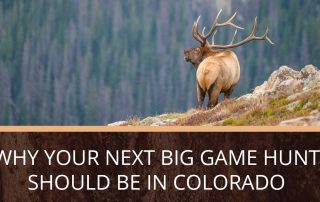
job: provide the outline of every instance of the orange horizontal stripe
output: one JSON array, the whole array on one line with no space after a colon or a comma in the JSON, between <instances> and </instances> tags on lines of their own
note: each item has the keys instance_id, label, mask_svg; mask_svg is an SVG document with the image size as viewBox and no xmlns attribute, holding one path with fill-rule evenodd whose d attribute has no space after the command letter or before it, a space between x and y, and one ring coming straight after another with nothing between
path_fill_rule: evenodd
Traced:
<instances>
[{"instance_id":1,"label":"orange horizontal stripe","mask_svg":"<svg viewBox=\"0 0 320 202\"><path fill-rule=\"evenodd\" d=\"M320 126L0 126L0 132L320 132Z\"/></svg>"}]
</instances>

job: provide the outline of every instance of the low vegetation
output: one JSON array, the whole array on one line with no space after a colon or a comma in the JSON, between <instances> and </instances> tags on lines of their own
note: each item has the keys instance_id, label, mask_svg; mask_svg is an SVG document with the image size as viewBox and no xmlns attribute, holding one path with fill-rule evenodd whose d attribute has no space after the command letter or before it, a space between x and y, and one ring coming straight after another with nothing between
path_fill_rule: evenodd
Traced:
<instances>
[{"instance_id":1,"label":"low vegetation","mask_svg":"<svg viewBox=\"0 0 320 202\"><path fill-rule=\"evenodd\" d=\"M227 103L222 103L217 109L206 112L200 112L194 115L185 117L177 122L180 125L217 125L230 126L253 125L277 125L282 121L304 116L308 116L320 112L320 89L316 89L290 100L285 97L281 97L272 99L265 105L259 105L252 103L239 100L234 100Z\"/></svg>"},{"instance_id":2,"label":"low vegetation","mask_svg":"<svg viewBox=\"0 0 320 202\"><path fill-rule=\"evenodd\" d=\"M255 88L252 93L230 100L220 102L215 108L208 110L203 110L191 109L185 113L170 113L148 118L141 120L137 117L130 117L125 121L125 125L143 126L248 126L255 125L260 126L269 125L320 125L320 71L315 67L311 65L307 65L306 67L302 68L300 72L285 66L281 67L270 75L269 79L261 85Z\"/></svg>"},{"instance_id":3,"label":"low vegetation","mask_svg":"<svg viewBox=\"0 0 320 202\"><path fill-rule=\"evenodd\" d=\"M285 97L272 98L263 104L259 104L243 99L236 99L222 102L218 106L211 110L201 110L191 109L185 113L170 113L154 117L149 117L141 120L137 117L130 117L127 119L128 125L141 126L146 126L158 123L162 125L191 126L207 125L216 126L235 126L258 125L277 125L282 121L315 114L320 112L320 88L304 93L303 93L293 98Z\"/></svg>"}]
</instances>

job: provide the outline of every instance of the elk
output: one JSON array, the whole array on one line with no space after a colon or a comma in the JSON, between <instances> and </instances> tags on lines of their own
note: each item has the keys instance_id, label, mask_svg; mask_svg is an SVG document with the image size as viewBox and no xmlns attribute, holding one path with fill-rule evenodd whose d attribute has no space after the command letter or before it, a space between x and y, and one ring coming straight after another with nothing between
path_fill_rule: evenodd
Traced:
<instances>
[{"instance_id":1,"label":"elk","mask_svg":"<svg viewBox=\"0 0 320 202\"><path fill-rule=\"evenodd\" d=\"M230 49L241 46L254 40L264 40L272 44L274 44L268 36L268 26L263 36L256 36L257 24L257 17L255 18L250 35L240 41L235 43L238 30L242 30L243 28L237 25L232 22L237 13L234 13L234 15L226 21L222 23L218 23L219 17L222 11L221 9L215 19L208 33L205 35L205 26L200 35L198 25L200 19L200 15L194 23L192 33L193 38L199 42L200 46L187 49L184 50L184 57L186 62L190 62L196 69L197 91L198 108L201 109L204 101L205 95L209 95L209 99L207 107L209 109L215 107L218 103L219 94L224 93L224 100L229 99L240 78L240 65L236 54L232 51ZM231 42L226 45L216 45L214 37L218 28L226 27L229 26L235 29ZM212 40L211 44L207 41L212 36Z\"/></svg>"}]
</instances>

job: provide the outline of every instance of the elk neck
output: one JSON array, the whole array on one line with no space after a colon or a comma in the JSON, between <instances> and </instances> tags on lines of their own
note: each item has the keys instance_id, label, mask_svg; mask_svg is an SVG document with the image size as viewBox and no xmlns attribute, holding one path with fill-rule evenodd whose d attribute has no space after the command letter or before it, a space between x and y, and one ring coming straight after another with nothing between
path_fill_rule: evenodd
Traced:
<instances>
[{"instance_id":1,"label":"elk neck","mask_svg":"<svg viewBox=\"0 0 320 202\"><path fill-rule=\"evenodd\" d=\"M201 62L207 58L208 57L213 56L219 53L223 52L224 51L214 50L210 49L212 48L207 47L203 47L202 50L202 57L199 63L193 63L194 67L197 69Z\"/></svg>"},{"instance_id":2,"label":"elk neck","mask_svg":"<svg viewBox=\"0 0 320 202\"><path fill-rule=\"evenodd\" d=\"M205 46L204 48L203 46L202 53L203 56L202 59L203 60L210 56L213 56L219 53L224 52L219 50L214 50L210 48Z\"/></svg>"}]
</instances>

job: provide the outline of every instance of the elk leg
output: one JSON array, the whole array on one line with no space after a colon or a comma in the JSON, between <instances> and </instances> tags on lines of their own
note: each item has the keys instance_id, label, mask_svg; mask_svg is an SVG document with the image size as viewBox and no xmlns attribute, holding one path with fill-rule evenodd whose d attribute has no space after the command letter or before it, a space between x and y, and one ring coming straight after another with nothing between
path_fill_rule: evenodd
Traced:
<instances>
[{"instance_id":1,"label":"elk leg","mask_svg":"<svg viewBox=\"0 0 320 202\"><path fill-rule=\"evenodd\" d=\"M231 95L232 94L235 87L235 85L233 86L231 86L230 89L224 92L224 100L226 100L230 99Z\"/></svg>"},{"instance_id":2,"label":"elk leg","mask_svg":"<svg viewBox=\"0 0 320 202\"><path fill-rule=\"evenodd\" d=\"M205 91L201 88L199 84L197 84L197 93L198 105L198 109L202 109L203 102L205 97Z\"/></svg>"},{"instance_id":3,"label":"elk leg","mask_svg":"<svg viewBox=\"0 0 320 202\"><path fill-rule=\"evenodd\" d=\"M209 109L213 108L214 107L218 104L218 100L221 90L221 88L218 84L217 86L217 82L216 82L212 84L209 89L208 93L209 97L209 101L207 107Z\"/></svg>"}]
</instances>

